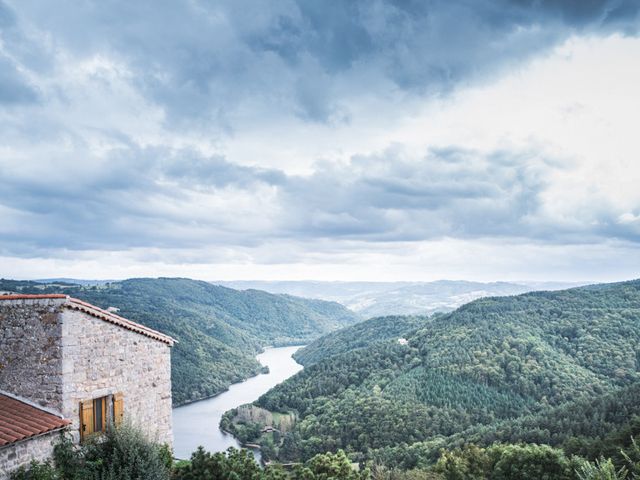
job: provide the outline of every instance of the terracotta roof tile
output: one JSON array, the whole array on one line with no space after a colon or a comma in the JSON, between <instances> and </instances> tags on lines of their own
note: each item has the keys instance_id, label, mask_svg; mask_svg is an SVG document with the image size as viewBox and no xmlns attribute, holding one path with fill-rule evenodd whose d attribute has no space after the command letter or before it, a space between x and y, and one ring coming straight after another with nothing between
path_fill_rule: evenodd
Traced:
<instances>
[{"instance_id":1,"label":"terracotta roof tile","mask_svg":"<svg viewBox=\"0 0 640 480\"><path fill-rule=\"evenodd\" d=\"M0 300L8 300L29 299L63 299L67 297L67 295L61 294L6 294L4 295L0 295Z\"/></svg>"},{"instance_id":2,"label":"terracotta roof tile","mask_svg":"<svg viewBox=\"0 0 640 480\"><path fill-rule=\"evenodd\" d=\"M70 424L70 420L64 419L14 398L0 394L0 448L12 443L62 428Z\"/></svg>"}]
</instances>

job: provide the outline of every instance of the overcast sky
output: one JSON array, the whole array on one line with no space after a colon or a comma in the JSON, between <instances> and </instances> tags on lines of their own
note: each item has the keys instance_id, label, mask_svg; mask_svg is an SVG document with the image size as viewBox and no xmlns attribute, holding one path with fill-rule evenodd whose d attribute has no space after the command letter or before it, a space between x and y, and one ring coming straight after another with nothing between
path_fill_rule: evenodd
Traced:
<instances>
[{"instance_id":1,"label":"overcast sky","mask_svg":"<svg viewBox=\"0 0 640 480\"><path fill-rule=\"evenodd\" d=\"M159 275L217 279L427 280L444 278L482 280L613 280L640 277L640 0L399 0L129 1L0 0L0 277L118 278Z\"/></svg>"}]
</instances>

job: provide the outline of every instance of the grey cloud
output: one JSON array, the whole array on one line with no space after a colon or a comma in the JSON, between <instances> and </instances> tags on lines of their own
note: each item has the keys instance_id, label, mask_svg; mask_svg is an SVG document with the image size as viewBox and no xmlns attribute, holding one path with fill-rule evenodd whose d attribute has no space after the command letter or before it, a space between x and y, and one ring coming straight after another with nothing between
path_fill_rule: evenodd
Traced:
<instances>
[{"instance_id":1,"label":"grey cloud","mask_svg":"<svg viewBox=\"0 0 640 480\"><path fill-rule=\"evenodd\" d=\"M639 4L634 0L550 1L518 0L403 1L397 0L325 2L283 0L271 2L168 2L159 7L154 1L129 2L115 0L100 2L11 2L17 17L51 34L57 46L62 46L80 57L100 53L123 59L132 68L140 92L165 108L173 125L207 130L236 127L232 113L244 105L296 115L308 121L329 122L350 117L345 105L350 95L362 89L364 80L372 94L384 94L392 84L414 94L439 95L453 90L457 85L486 77L514 62L522 61L576 32L609 33L616 30L628 34L637 34Z\"/></svg>"},{"instance_id":2,"label":"grey cloud","mask_svg":"<svg viewBox=\"0 0 640 480\"><path fill-rule=\"evenodd\" d=\"M159 155L167 158L160 169L169 181L178 181L184 184L206 188L215 187L219 188L229 186L247 188L258 182L273 185L278 185L285 182L286 176L280 171L272 169L265 169L258 167L249 167L237 165L229 162L221 155L205 157L195 152L182 150L176 153L169 153L164 151Z\"/></svg>"},{"instance_id":3,"label":"grey cloud","mask_svg":"<svg viewBox=\"0 0 640 480\"><path fill-rule=\"evenodd\" d=\"M47 94L37 90L20 71L49 80L58 53L78 61L98 55L124 63L131 73L127 80L147 102L162 107L171 129L207 138L239 128L248 115L258 125L281 115L292 115L310 122L340 123L350 121L349 101L364 92L376 98L400 89L404 95L444 95L460 85L482 80L577 33L606 34L616 31L637 35L640 3L628 0L550 1L541 0L371 1L322 2L285 0L264 2L164 2L161 9L156 1L46 2L23 0L0 2L0 25L3 48L12 56L0 56L0 103L18 108L36 102L44 115L7 116L2 126L2 141L31 153L37 164L59 163L70 168L62 181L8 169L14 159L0 159L1 250L5 253L28 256L47 250L127 249L136 247L191 248L214 245L256 245L269 239L303 241L327 238L373 242L394 242L447 237L526 237L542 242L616 237L640 241L638 227L619 223L614 208L604 208L593 218L573 226L552 224L541 209L546 174L557 166L533 152L479 152L453 147L432 150L420 158L409 158L397 147L377 155L354 156L347 165L324 164L309 176L292 176L278 170L236 165L220 155L205 156L195 150L137 146L124 131L99 132L118 146L100 157L82 139L88 133L72 131L74 126L51 124L46 116ZM198 199L211 196L219 209L209 211ZM53 87L63 101L66 84ZM256 193L263 188L272 193L266 201ZM229 198L242 195L243 209Z\"/></svg>"},{"instance_id":4,"label":"grey cloud","mask_svg":"<svg viewBox=\"0 0 640 480\"><path fill-rule=\"evenodd\" d=\"M416 159L395 145L377 155L354 156L348 164L323 164L310 176L294 176L258 167L232 165L222 156L206 157L194 151L131 147L110 152L107 162L95 159L90 151L78 146L75 153L86 164L55 181L48 177L21 176L19 170L1 169L0 209L4 211L0 234L3 254L31 256L41 254L55 255L62 251L103 250L126 250L134 248L202 249L216 246L253 247L269 241L287 241L298 245L330 238L331 242L356 241L371 244L439 239L444 237L467 238L527 239L542 243L585 242L615 237L640 242L640 229L634 223L622 225L614 209L602 207L596 225L590 217L570 225L558 225L544 215L542 194L548 186L545 179L559 166L533 151L518 152L500 151L486 153L454 147L435 149ZM273 194L266 200L256 194L263 186Z\"/></svg>"},{"instance_id":5,"label":"grey cloud","mask_svg":"<svg viewBox=\"0 0 640 480\"><path fill-rule=\"evenodd\" d=\"M231 164L220 156L206 157L191 150L173 150L165 148L140 148L132 144L112 151L107 161L99 160L85 145L78 143L73 152L78 168L71 170L59 169L60 178L54 180L48 176L23 175L19 168L9 168L9 161L0 162L0 206L9 209L0 232L0 244L4 253L28 256L46 251L99 249L114 250L142 247L189 248L214 243L252 244L257 237L242 237L234 227L218 219L216 212L203 216L198 210L202 208L189 197L190 192L209 192L224 200L226 189L241 190L249 196L257 184L276 185L285 182L285 175L279 171ZM56 165L62 155L68 156L69 152L49 153L46 163ZM228 212L233 212L234 206L229 203Z\"/></svg>"},{"instance_id":6,"label":"grey cloud","mask_svg":"<svg viewBox=\"0 0 640 480\"><path fill-rule=\"evenodd\" d=\"M548 18L559 18L567 24L579 28L589 28L621 29L638 32L638 14L640 7L637 1L633 0L566 0L562 1L554 0L512 0L511 3L525 9L531 10Z\"/></svg>"},{"instance_id":7,"label":"grey cloud","mask_svg":"<svg viewBox=\"0 0 640 480\"><path fill-rule=\"evenodd\" d=\"M330 169L288 183L284 202L291 205L291 227L301 235L366 239L373 241L398 241L437 238L448 236L466 237L527 235L536 237L536 233L527 223L527 218L538 214L540 202L539 196L545 186L543 175L550 166L543 161L537 161L531 153L511 154L511 161L505 161L503 152L486 155L478 152L452 148L432 151L422 159L405 159L401 152L392 149L379 156L355 158L345 171Z\"/></svg>"},{"instance_id":8,"label":"grey cloud","mask_svg":"<svg viewBox=\"0 0 640 480\"><path fill-rule=\"evenodd\" d=\"M11 106L34 103L38 100L38 93L36 89L30 85L26 78L18 70L15 64L8 59L0 56L0 105Z\"/></svg>"}]
</instances>

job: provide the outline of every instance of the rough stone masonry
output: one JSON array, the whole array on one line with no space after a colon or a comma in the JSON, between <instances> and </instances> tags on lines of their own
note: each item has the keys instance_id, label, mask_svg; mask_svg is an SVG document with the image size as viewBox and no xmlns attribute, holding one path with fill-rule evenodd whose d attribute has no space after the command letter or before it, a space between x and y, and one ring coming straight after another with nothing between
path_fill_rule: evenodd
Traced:
<instances>
[{"instance_id":1,"label":"rough stone masonry","mask_svg":"<svg viewBox=\"0 0 640 480\"><path fill-rule=\"evenodd\" d=\"M4 299L0 295L0 389L25 399L36 405L57 413L72 422L69 431L77 442L80 437L80 402L120 393L123 395L125 420L143 431L151 440L172 445L171 406L170 349L173 339L102 310L67 297L55 298L28 298ZM4 470L28 463L32 458L41 459L51 455L52 439L42 435L0 448L0 480Z\"/></svg>"}]
</instances>

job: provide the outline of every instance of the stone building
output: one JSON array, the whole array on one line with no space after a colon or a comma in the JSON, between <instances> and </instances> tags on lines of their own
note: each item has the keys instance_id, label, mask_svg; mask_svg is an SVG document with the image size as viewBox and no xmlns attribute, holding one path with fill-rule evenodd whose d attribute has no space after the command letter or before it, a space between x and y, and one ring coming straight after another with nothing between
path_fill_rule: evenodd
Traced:
<instances>
[{"instance_id":1,"label":"stone building","mask_svg":"<svg viewBox=\"0 0 640 480\"><path fill-rule=\"evenodd\" d=\"M124 419L143 431L153 441L172 444L171 409L170 347L175 343L171 337L79 300L63 295L0 295L0 480L5 480L10 470L29 463L32 459L41 460L51 456L53 444L61 431L67 431L78 442L105 430L110 423L118 424Z\"/></svg>"}]
</instances>

